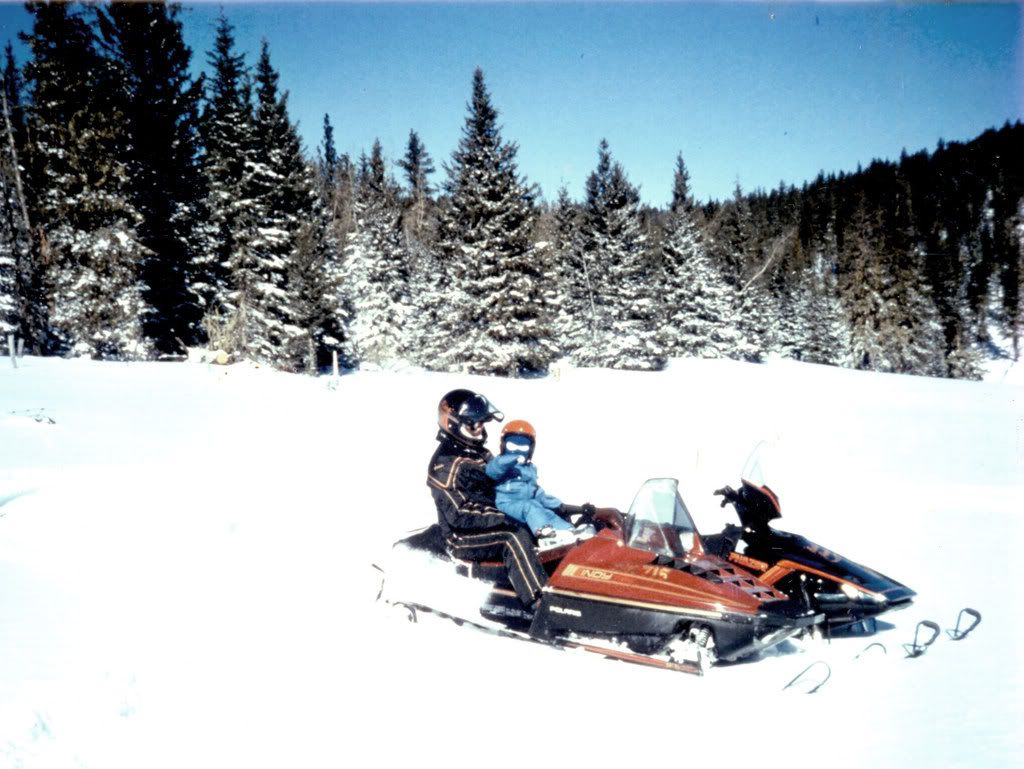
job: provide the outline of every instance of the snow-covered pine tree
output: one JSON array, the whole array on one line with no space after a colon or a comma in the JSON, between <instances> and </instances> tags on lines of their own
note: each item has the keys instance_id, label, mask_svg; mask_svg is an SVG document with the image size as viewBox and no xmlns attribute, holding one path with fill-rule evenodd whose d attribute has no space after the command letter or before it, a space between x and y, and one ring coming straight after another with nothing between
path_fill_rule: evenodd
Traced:
<instances>
[{"instance_id":1,"label":"snow-covered pine tree","mask_svg":"<svg viewBox=\"0 0 1024 769\"><path fill-rule=\"evenodd\" d=\"M131 202L142 217L138 225L138 237L147 250L141 269L148 311L143 323L146 333L160 352L182 354L184 346L198 341L203 310L199 298L190 286L192 266L201 250L197 234L208 218L204 208L204 182L199 163L199 101L202 95L202 83L193 80L190 72L191 50L184 44L179 5L161 2L115 3L96 6L96 18L106 55L117 70L119 108L128 140L122 160L126 164ZM207 276L197 276L201 293L206 294Z\"/></svg>"},{"instance_id":2,"label":"snow-covered pine tree","mask_svg":"<svg viewBox=\"0 0 1024 769\"><path fill-rule=\"evenodd\" d=\"M629 181L620 163L612 161L607 141L601 140L598 152L598 164L587 180L582 232L584 258L594 267L592 274L596 309L594 345L578 355L584 363L600 367L631 369L659 369L666 363L664 312L659 287L652 278L639 209L639 192Z\"/></svg>"},{"instance_id":3,"label":"snow-covered pine tree","mask_svg":"<svg viewBox=\"0 0 1024 769\"><path fill-rule=\"evenodd\" d=\"M4 214L0 217L0 339L5 339L8 334L20 332L19 302L17 294L17 262L15 256L15 233L12 227L13 220L8 214L10 195L6 175L0 175L0 191L3 195Z\"/></svg>"},{"instance_id":4,"label":"snow-covered pine tree","mask_svg":"<svg viewBox=\"0 0 1024 769\"><path fill-rule=\"evenodd\" d=\"M1015 215L1005 224L1010 231L1008 238L1011 244L1015 246L1015 253L1007 256L1014 261L1004 272L1004 307L1008 319L1012 353L1014 360L1019 360L1021 331L1024 326L1024 282L1021 278L1024 273L1024 195L1017 202Z\"/></svg>"},{"instance_id":5,"label":"snow-covered pine tree","mask_svg":"<svg viewBox=\"0 0 1024 769\"><path fill-rule=\"evenodd\" d=\"M449 339L438 331L442 324L450 322L451 287L446 279L441 258L433 248L422 244L408 252L410 307L409 321L404 340L410 361L431 370L446 370Z\"/></svg>"},{"instance_id":6,"label":"snow-covered pine tree","mask_svg":"<svg viewBox=\"0 0 1024 769\"><path fill-rule=\"evenodd\" d=\"M23 286L22 273L31 263L31 258L26 201L20 173L20 157L23 147L23 115L21 107L21 85L20 72L15 64L11 44L7 43L2 88L3 109L0 127L0 339L12 332L24 338L23 328L27 327L26 296Z\"/></svg>"},{"instance_id":7,"label":"snow-covered pine tree","mask_svg":"<svg viewBox=\"0 0 1024 769\"><path fill-rule=\"evenodd\" d=\"M553 227L552 258L557 267L558 287L557 313L555 322L557 346L561 354L577 361L579 352L593 349L594 321L596 317L596 302L593 285L590 275L591 267L582 245L581 221L582 213L579 207L569 196L568 190L563 186L559 190L553 213Z\"/></svg>"},{"instance_id":8,"label":"snow-covered pine tree","mask_svg":"<svg viewBox=\"0 0 1024 769\"><path fill-rule=\"evenodd\" d=\"M946 367L944 361L945 340L939 314L932 298L932 291L925 278L923 250L914 229L909 185L898 176L887 192L889 198L881 208L886 219L879 255L883 274L881 297L882 313L878 319L878 344L884 352L885 367L880 370L931 376L944 376Z\"/></svg>"},{"instance_id":9,"label":"snow-covered pine tree","mask_svg":"<svg viewBox=\"0 0 1024 769\"><path fill-rule=\"evenodd\" d=\"M724 278L718 266L709 258L703 233L699 223L689 185L689 175L681 154L677 158L674 177L673 194L662 250L662 261L665 278L663 291L667 318L667 343L669 356L678 356L715 358L733 355L739 341L736 334L735 291Z\"/></svg>"},{"instance_id":10,"label":"snow-covered pine tree","mask_svg":"<svg viewBox=\"0 0 1024 769\"><path fill-rule=\"evenodd\" d=\"M842 269L841 292L849 323L851 342L851 356L854 367L867 370L885 370L886 363L885 354L879 343L879 323L884 314L884 276L876 253L875 240L876 224L870 219L865 201L862 196L858 201L853 214L844 231L840 257Z\"/></svg>"},{"instance_id":11,"label":"snow-covered pine tree","mask_svg":"<svg viewBox=\"0 0 1024 769\"><path fill-rule=\"evenodd\" d=\"M251 142L242 194L247 207L240 215L241 237L237 238L231 262L233 292L229 299L237 314L241 340L241 353L256 360L291 367L291 338L296 328L289 317L287 286L289 260L293 255L299 230L312 217L317 196L312 170L303 157L299 137L288 116L287 95L278 93L278 73L272 68L268 44L264 39L256 69L257 99Z\"/></svg>"},{"instance_id":12,"label":"snow-covered pine tree","mask_svg":"<svg viewBox=\"0 0 1024 769\"><path fill-rule=\"evenodd\" d=\"M727 281L738 290L744 284L743 277L753 259L752 255L755 236L753 231L752 216L749 204L738 180L732 198L721 206L710 225L711 242L709 246L709 252Z\"/></svg>"},{"instance_id":13,"label":"snow-covered pine tree","mask_svg":"<svg viewBox=\"0 0 1024 769\"><path fill-rule=\"evenodd\" d=\"M349 340L350 355L361 363L382 366L392 365L400 359L404 351L404 339L409 310L409 270L401 233L401 212L398 187L387 171L381 143L375 140L370 157L363 158L358 176L355 203L355 228L349 235L344 258L345 287L352 313Z\"/></svg>"},{"instance_id":14,"label":"snow-covered pine tree","mask_svg":"<svg viewBox=\"0 0 1024 769\"><path fill-rule=\"evenodd\" d=\"M336 184L339 159L334 139L334 128L330 121L329 115L325 112L323 124L323 130L322 153L318 149L319 161L318 166L325 199L327 199L327 191L332 190Z\"/></svg>"},{"instance_id":15,"label":"snow-covered pine tree","mask_svg":"<svg viewBox=\"0 0 1024 769\"><path fill-rule=\"evenodd\" d=\"M436 171L431 157L416 131L410 130L405 156L396 163L405 173L407 187L406 200L403 215L403 228L407 241L419 243L425 241L427 218L434 189L428 178Z\"/></svg>"},{"instance_id":16,"label":"snow-covered pine tree","mask_svg":"<svg viewBox=\"0 0 1024 769\"><path fill-rule=\"evenodd\" d=\"M341 293L341 272L338 265L338 254L331 247L327 232L328 224L325 212L321 207L308 221L300 225L296 234L294 248L288 263L285 304L289 321L289 356L293 367L314 375L326 360L327 350L342 350L347 330L348 308Z\"/></svg>"},{"instance_id":17,"label":"snow-covered pine tree","mask_svg":"<svg viewBox=\"0 0 1024 769\"><path fill-rule=\"evenodd\" d=\"M449 200L439 219L439 248L443 276L451 287L431 348L448 350L442 362L448 368L484 373L516 375L524 371L545 371L556 353L552 337L553 309L549 306L550 284L555 278L545 253L534 248L531 242L536 191L519 175L516 163L517 144L503 141L482 70L474 71L472 96L459 144L446 168Z\"/></svg>"},{"instance_id":18,"label":"snow-covered pine tree","mask_svg":"<svg viewBox=\"0 0 1024 769\"><path fill-rule=\"evenodd\" d=\"M712 261L721 270L724 280L736 291L736 334L739 341L734 352L735 357L751 361L761 361L772 348L777 332L776 301L768 286L776 257L775 250L781 247L778 240L769 243L766 249L759 249L750 204L737 180L732 200L726 202L719 210L712 224L709 251Z\"/></svg>"},{"instance_id":19,"label":"snow-covered pine tree","mask_svg":"<svg viewBox=\"0 0 1024 769\"><path fill-rule=\"evenodd\" d=\"M242 54L236 53L233 27L222 12L218 19L214 48L206 57L213 73L206 81L206 102L200 123L204 152L202 167L207 195L204 206L210 218L203 228L204 246L192 264L192 287L198 296L206 316L204 320L208 336L217 336L216 330L234 310L230 297L229 267L238 250L238 240L243 237L243 219L250 206L244 195L246 171L254 141L248 77ZM219 342L232 346L228 340L210 339L215 345Z\"/></svg>"},{"instance_id":20,"label":"snow-covered pine tree","mask_svg":"<svg viewBox=\"0 0 1024 769\"><path fill-rule=\"evenodd\" d=\"M135 231L141 217L131 204L128 172L122 160L129 140L124 131L117 71L99 54L93 30L76 10L59 3L28 5L33 18L33 32L25 37L32 55L25 72L32 99L26 118L37 149L31 165L33 186L36 191L33 220L42 230L41 256L48 268L45 282L53 308L50 317L57 349L96 357L117 358L145 357L150 351L140 323L146 308L143 299L144 286L138 273L145 250Z\"/></svg>"},{"instance_id":21,"label":"snow-covered pine tree","mask_svg":"<svg viewBox=\"0 0 1024 769\"><path fill-rule=\"evenodd\" d=\"M806 362L842 366L848 365L850 358L850 336L846 318L841 301L833 264L820 249L815 255L810 265L803 270L798 280L796 309L803 331L800 359Z\"/></svg>"}]
</instances>

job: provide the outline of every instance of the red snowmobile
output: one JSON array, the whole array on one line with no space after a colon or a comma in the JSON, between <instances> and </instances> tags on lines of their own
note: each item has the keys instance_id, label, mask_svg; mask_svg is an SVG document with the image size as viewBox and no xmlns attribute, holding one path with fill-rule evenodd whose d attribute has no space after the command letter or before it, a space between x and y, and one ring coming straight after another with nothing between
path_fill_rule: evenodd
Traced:
<instances>
[{"instance_id":1,"label":"red snowmobile","mask_svg":"<svg viewBox=\"0 0 1024 769\"><path fill-rule=\"evenodd\" d=\"M549 644L582 648L616 658L687 672L702 673L717 661L731 661L754 655L822 621L823 615L760 580L740 566L707 552L673 479L651 479L641 487L627 515L613 509L597 510L587 516L598 530L591 538L540 554L550 576L535 614L522 606L506 581L501 564L460 562L449 557L436 524L397 543L395 547L431 555L443 570L487 587L459 609L441 605L461 589L441 590L449 595L418 600L391 583L391 571L381 590L388 602L408 608L413 619L418 611L430 611L460 622ZM421 588L424 581L419 575L408 584Z\"/></svg>"}]
</instances>

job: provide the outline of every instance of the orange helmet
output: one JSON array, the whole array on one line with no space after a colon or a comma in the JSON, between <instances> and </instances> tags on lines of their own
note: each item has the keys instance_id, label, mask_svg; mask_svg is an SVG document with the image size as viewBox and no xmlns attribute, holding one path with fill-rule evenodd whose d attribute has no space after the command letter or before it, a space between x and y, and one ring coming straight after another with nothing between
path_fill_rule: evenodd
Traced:
<instances>
[{"instance_id":1,"label":"orange helmet","mask_svg":"<svg viewBox=\"0 0 1024 769\"><path fill-rule=\"evenodd\" d=\"M512 420L503 427L501 434L501 449L502 453L508 452L510 443L513 451L518 451L525 454L529 460L532 457L536 441L536 431L530 423L524 420Z\"/></svg>"}]
</instances>

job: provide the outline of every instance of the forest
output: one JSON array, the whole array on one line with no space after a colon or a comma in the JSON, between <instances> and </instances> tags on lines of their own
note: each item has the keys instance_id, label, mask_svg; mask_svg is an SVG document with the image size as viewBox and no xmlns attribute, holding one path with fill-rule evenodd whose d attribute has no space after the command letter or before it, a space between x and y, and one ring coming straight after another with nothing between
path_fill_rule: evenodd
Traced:
<instances>
[{"instance_id":1,"label":"forest","mask_svg":"<svg viewBox=\"0 0 1024 769\"><path fill-rule=\"evenodd\" d=\"M401 158L386 158L378 141L356 158L337 151L328 114L318 147L303 148L266 41L252 65L237 51L232 24L222 12L203 75L194 78L177 5L162 3L28 3L33 28L22 39L30 55L19 64L8 42L3 71L0 171L0 333L21 339L32 354L127 359L179 358L198 346L289 371L318 372L337 352L346 367L402 367L511 376L541 375L557 364L656 371L676 357L725 357L761 362L771 355L865 370L976 379L987 357L1019 354L1024 223L1024 125L1007 123L966 142L947 142L797 185L782 182L772 191L737 187L729 200L695 201L685 158L676 156L671 203L665 210L645 205L606 141L598 144L582 201L562 190L543 192L518 170L516 141L502 135L499 109L480 69L467 74L468 97L459 144L439 169L414 128Z\"/></svg>"}]
</instances>

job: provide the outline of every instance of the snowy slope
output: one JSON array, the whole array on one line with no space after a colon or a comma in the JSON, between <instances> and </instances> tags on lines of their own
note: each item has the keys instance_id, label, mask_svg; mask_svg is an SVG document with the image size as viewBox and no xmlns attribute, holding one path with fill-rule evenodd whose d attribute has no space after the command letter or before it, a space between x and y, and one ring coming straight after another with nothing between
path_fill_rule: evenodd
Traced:
<instances>
[{"instance_id":1,"label":"snowy slope","mask_svg":"<svg viewBox=\"0 0 1024 769\"><path fill-rule=\"evenodd\" d=\"M1021 634L1024 485L1024 388L1009 383L984 384L877 375L781 361L758 367L729 361L678 361L659 374L572 370L542 380L520 381L412 373L361 373L333 383L241 366L145 363L119 364L27 358L19 369L0 366L0 767L307 767L434 762L472 756L503 767L543 761L610 766L645 762L791 760L851 766L1011 766L1022 757L1022 667L1014 651ZM918 601L879 634L890 654L851 664L863 640L785 647L785 653L692 678L479 634L444 622L411 623L376 604L372 561L387 559L391 541L434 517L424 477L439 396L456 385L481 389L512 418L528 418L539 430L537 457L543 486L568 501L626 506L644 478L677 476L699 527L714 532L727 518L710 492L737 479L744 460L758 440L774 442L771 484L780 494L785 515L781 525L891 575L919 591ZM958 645L943 638L921 659L904 661L898 652L918 619L931 618L948 628L963 605L974 605L986 618L975 634ZM780 689L815 658L832 662L833 681L812 697Z\"/></svg>"}]
</instances>

